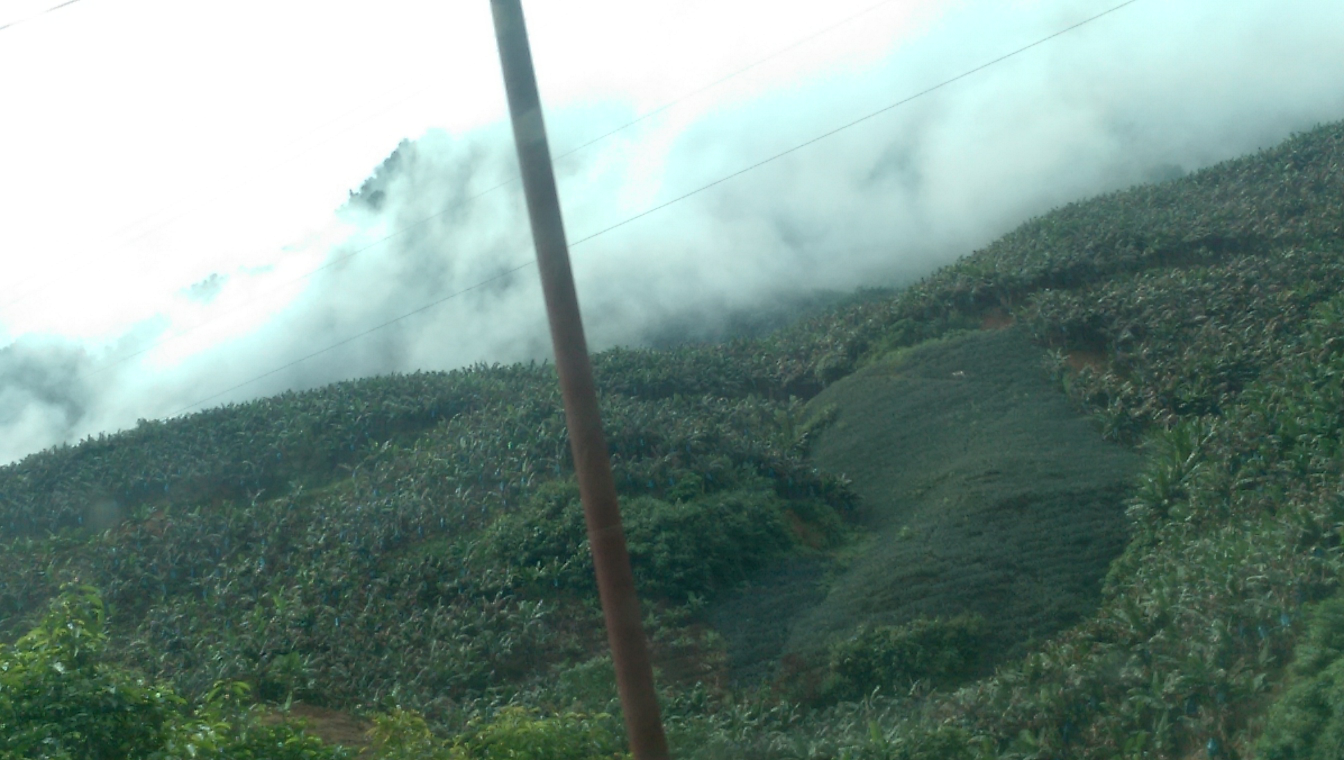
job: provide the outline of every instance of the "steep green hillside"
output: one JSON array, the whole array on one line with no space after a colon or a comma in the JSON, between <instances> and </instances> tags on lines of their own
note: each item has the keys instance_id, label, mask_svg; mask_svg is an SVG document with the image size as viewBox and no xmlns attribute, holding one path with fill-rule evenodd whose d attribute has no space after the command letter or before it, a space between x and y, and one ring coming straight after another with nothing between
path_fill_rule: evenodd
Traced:
<instances>
[{"instance_id":1,"label":"steep green hillside","mask_svg":"<svg viewBox=\"0 0 1344 760\"><path fill-rule=\"evenodd\" d=\"M825 390L810 403L817 414L833 414L834 420L816 439L813 458L823 468L849 476L862 503L861 522L873 532L871 548L855 558L831 586L826 600L795 624L790 648L801 653L821 649L860 623L903 624L919 616L950 617L971 611L993 622L984 644L988 656L1030 639L1041 639L1090 612L1098 600L1101 578L1125 544L1124 500L1136 469L1136 456L1101 440L1094 428L1048 383L1043 353L1015 329L980 332L930 343L870 365Z\"/></svg>"},{"instance_id":2,"label":"steep green hillside","mask_svg":"<svg viewBox=\"0 0 1344 760\"><path fill-rule=\"evenodd\" d=\"M1327 125L1263 152L1172 181L1075 203L1039 218L894 296L845 305L762 338L657 351L613 350L596 358L602 399L673 737L681 756L847 758L1248 757L1320 757L1339 730L1328 708L1340 657L1330 599L1339 586L1344 498L1344 158L1344 124ZM219 715L217 681L243 680L262 701L300 700L367 713L412 756L479 757L496 737L563 735L607 751L620 729L604 713L615 710L552 372L543 364L364 380L205 412L38 454L0 471L0 636L69 627L43 610L66 581L96 585L109 606L107 645L64 680L25 665L37 684L117 683L129 669L169 684L203 715ZM0 726L56 731L38 720L24 680L0 681ZM67 656L38 637L0 654L18 663ZM154 708L168 736L184 725L171 698ZM401 708L416 710L459 745L451 750ZM766 636L741 623L753 615L779 622ZM1117 499L1132 493L1121 525Z\"/></svg>"},{"instance_id":3,"label":"steep green hillside","mask_svg":"<svg viewBox=\"0 0 1344 760\"><path fill-rule=\"evenodd\" d=\"M860 504L852 519L857 539L833 560L800 557L754 576L748 586L711 607L709 620L727 640L730 667L739 679L766 673L780 660L817 667L826 660L828 647L867 626L899 625L925 618L952 618L970 612L992 622L978 641L974 669L982 672L1005 655L1077 621L1097 605L1102 577L1127 540L1124 503L1137 469L1137 457L1124 448L1103 441L1092 423L1051 384L1045 351L1033 345L1019 329L970 331L870 360L862 369L828 387L809 403L802 424L813 431L809 453L822 469L848 477Z\"/></svg>"}]
</instances>

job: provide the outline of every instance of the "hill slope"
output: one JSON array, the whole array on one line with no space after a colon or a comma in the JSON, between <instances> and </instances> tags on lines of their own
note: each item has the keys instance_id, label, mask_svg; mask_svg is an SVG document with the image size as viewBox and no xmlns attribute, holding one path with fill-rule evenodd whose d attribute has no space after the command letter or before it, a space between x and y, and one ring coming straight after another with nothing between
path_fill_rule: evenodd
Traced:
<instances>
[{"instance_id":1,"label":"hill slope","mask_svg":"<svg viewBox=\"0 0 1344 760\"><path fill-rule=\"evenodd\" d=\"M1308 688L1340 658L1315 602L1334 596L1344 569L1339 525L1344 524L1344 300L1344 125L1332 123L1266 151L1159 185L1135 188L1057 209L895 296L847 305L757 340L654 351L613 350L596 358L604 410L674 738L686 757L989 757L1247 756L1268 721L1302 720L1310 700L1271 706L1282 687ZM196 414L38 454L0 470L0 635L15 638L67 580L96 583L112 606L108 659L200 696L218 679L244 679L266 700L303 699L345 709L416 708L446 732L474 731L514 705L595 713L614 708L555 386L549 366L507 366L359 381ZM851 622L898 623L921 611L919 580L987 600L1034 570L1037 583L1004 607L1016 622L989 650L1020 648L956 692L927 665L975 655L953 629L896 626L875 638L845 638ZM1096 537L1076 545L1077 574L1057 573L1070 546L1047 555L1028 521L994 522L995 534L1020 535L1032 557L1010 576L963 572L1000 545L920 542L954 530L940 499L973 511L1029 495L1038 519L1065 519L1090 503ZM720 614L750 581L776 588L801 662L758 690L725 687L735 644ZM1060 469L1075 485L1025 476L1102 446L1101 438L1138 448L1142 463L1127 509L1128 542L1098 590L1100 569L1116 549L1117 506L1133 456L1121 452ZM1045 350L1055 351L1053 372L1068 399L1099 422L1096 436L1041 385L979 383L999 362L1025 383ZM806 677L855 678L853 663L871 663L859 688L906 695L817 708ZM896 399L929 399L905 428L880 424ZM1045 420L1067 443L1012 456ZM809 425L805 401L838 409L832 428ZM1019 325L1012 331L949 337L1008 315ZM922 461L912 439L953 454ZM829 575L831 596L795 591ZM1288 669L1299 642L1316 653ZM918 549L934 549L943 561L925 566ZM1043 642L1019 643L1075 621ZM785 647L779 635L752 651Z\"/></svg>"},{"instance_id":2,"label":"hill slope","mask_svg":"<svg viewBox=\"0 0 1344 760\"><path fill-rule=\"evenodd\" d=\"M1045 355L1015 329L970 334L916 348L893 359L877 361L821 392L809 405L819 413L834 408L835 421L818 436L811 451L820 467L849 476L862 503L861 522L874 532L872 549L856 558L833 584L826 600L795 625L790 646L793 651L815 651L860 623L905 623L919 616L944 617L975 611L993 623L988 648L997 652L1029 639L1041 639L1090 612L1099 599L1100 582L1125 543L1124 501L1137 468L1137 456L1101 440L1092 424L1069 405L1046 375Z\"/></svg>"}]
</instances>

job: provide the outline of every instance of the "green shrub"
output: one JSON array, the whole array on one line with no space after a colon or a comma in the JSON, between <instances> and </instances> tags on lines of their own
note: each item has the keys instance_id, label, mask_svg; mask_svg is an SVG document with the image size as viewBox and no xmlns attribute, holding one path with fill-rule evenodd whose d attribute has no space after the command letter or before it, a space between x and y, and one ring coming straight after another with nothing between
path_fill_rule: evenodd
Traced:
<instances>
[{"instance_id":1,"label":"green shrub","mask_svg":"<svg viewBox=\"0 0 1344 760\"><path fill-rule=\"evenodd\" d=\"M342 748L330 746L286 724L264 725L245 701L247 687L240 684L217 688L195 716L188 714L185 702L170 689L146 683L143 679L103 661L107 633L104 605L98 592L89 586L67 586L52 603L43 621L11 647L0 646L0 760L186 760L340 760L353 756Z\"/></svg>"},{"instance_id":2,"label":"green shrub","mask_svg":"<svg viewBox=\"0 0 1344 760\"><path fill-rule=\"evenodd\" d=\"M1344 598L1335 597L1322 603L1316 610L1304 641L1297 648L1290 684L1282 696L1270 710L1268 722L1259 742L1258 756L1264 760L1334 760L1344 756Z\"/></svg>"},{"instance_id":3,"label":"green shrub","mask_svg":"<svg viewBox=\"0 0 1344 760\"><path fill-rule=\"evenodd\" d=\"M345 748L326 744L320 739L286 724L269 724L260 722L254 715L240 716L237 722L187 722L166 744L164 749L150 756L150 760L347 760L355 756L354 752Z\"/></svg>"},{"instance_id":4,"label":"green shrub","mask_svg":"<svg viewBox=\"0 0 1344 760\"><path fill-rule=\"evenodd\" d=\"M510 707L502 710L489 721L470 725L467 731L450 743L434 735L423 717L412 711L400 709L375 717L372 732L374 755L379 760L618 760L629 756L621 751L622 741L610 716L567 713L544 717L521 707Z\"/></svg>"},{"instance_id":5,"label":"green shrub","mask_svg":"<svg viewBox=\"0 0 1344 760\"><path fill-rule=\"evenodd\" d=\"M695 596L704 597L744 580L749 572L784 553L793 543L784 518L786 503L774 494L768 483L761 481L758 488L723 491L674 502L646 495L622 502L623 521L636 582L640 593L681 603ZM592 564L577 488L571 481L543 486L527 509L499 520L486 538L491 558L527 571L538 584L586 592L594 585Z\"/></svg>"},{"instance_id":6,"label":"green shrub","mask_svg":"<svg viewBox=\"0 0 1344 760\"><path fill-rule=\"evenodd\" d=\"M617 760L628 756L620 750L623 742L614 729L612 718L605 715L591 716L579 713L565 713L544 718L522 708L514 707L503 710L491 721L460 738L454 745L455 754L451 757L466 760Z\"/></svg>"},{"instance_id":7,"label":"green shrub","mask_svg":"<svg viewBox=\"0 0 1344 760\"><path fill-rule=\"evenodd\" d=\"M972 749L972 738L964 729L948 725L939 725L932 728L903 726L886 734L874 723L870 723L868 741L857 748L842 750L840 756L841 760L972 760L978 756Z\"/></svg>"},{"instance_id":8,"label":"green shrub","mask_svg":"<svg viewBox=\"0 0 1344 760\"><path fill-rule=\"evenodd\" d=\"M822 701L840 701L860 698L878 689L889 693L908 688L916 681L944 684L971 673L978 663L980 647L985 633L985 621L978 615L964 614L948 619L922 617L904 625L861 628L855 635L832 645L828 667L828 677L822 688Z\"/></svg>"},{"instance_id":9,"label":"green shrub","mask_svg":"<svg viewBox=\"0 0 1344 760\"><path fill-rule=\"evenodd\" d=\"M424 718L414 711L397 708L388 713L373 716L374 728L369 732L375 756L380 760L450 760L455 754L446 742L433 734Z\"/></svg>"},{"instance_id":10,"label":"green shrub","mask_svg":"<svg viewBox=\"0 0 1344 760\"><path fill-rule=\"evenodd\" d=\"M216 685L208 694L195 714L180 720L171 733L162 751L151 756L150 760L350 760L356 753L343 747L329 745L289 723L262 720L261 708L251 699L251 687L241 682L230 682Z\"/></svg>"},{"instance_id":11,"label":"green shrub","mask_svg":"<svg viewBox=\"0 0 1344 760\"><path fill-rule=\"evenodd\" d=\"M780 555L790 547L791 540L783 519L784 503L769 490L735 490L675 503L644 496L628 503L627 536L637 582L643 591L682 603L693 595L706 596L745 580L748 573Z\"/></svg>"},{"instance_id":12,"label":"green shrub","mask_svg":"<svg viewBox=\"0 0 1344 760\"><path fill-rule=\"evenodd\" d=\"M0 759L38 758L94 760L144 757L162 747L184 702L170 690L153 685L100 661L106 643L105 612L100 596L90 586L65 587L40 624L11 647L0 646Z\"/></svg>"}]
</instances>

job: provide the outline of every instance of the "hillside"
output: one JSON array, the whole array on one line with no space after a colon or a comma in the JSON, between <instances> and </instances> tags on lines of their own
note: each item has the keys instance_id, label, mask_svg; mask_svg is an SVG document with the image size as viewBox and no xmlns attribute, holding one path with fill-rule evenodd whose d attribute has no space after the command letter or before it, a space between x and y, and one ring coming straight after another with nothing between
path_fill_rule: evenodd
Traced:
<instances>
[{"instance_id":1,"label":"hillside","mask_svg":"<svg viewBox=\"0 0 1344 760\"><path fill-rule=\"evenodd\" d=\"M977 614L994 623L979 645L975 666L981 671L1078 620L1097 605L1102 577L1127 540L1124 503L1136 471L1137 458L1123 447L1103 442L1088 419L1070 404L1048 377L1046 352L1032 345L1018 329L987 329L956 334L887 356L873 356L860 370L828 387L808 403L803 419L818 429L808 449L815 464L849 479L860 505L851 518L860 538L832 562L798 559L751 579L749 586L710 608L710 621L727 640L730 665L738 677L763 674L778 660L824 661L829 644L853 635L862 626L908 624L917 619Z\"/></svg>"},{"instance_id":2,"label":"hillside","mask_svg":"<svg viewBox=\"0 0 1344 760\"><path fill-rule=\"evenodd\" d=\"M655 350L614 349L595 357L603 408L674 743L682 757L1331 757L1329 701L1344 648L1344 614L1335 614L1344 500L1344 124L1328 124L1265 151L1187 176L1064 206L889 298L858 298L763 337ZM605 748L620 743L613 698L553 373L545 364L366 379L204 412L36 454L0 471L0 635L8 642L34 627L66 582L93 584L108 605L105 667L148 675L205 711L215 683L239 679L263 702L298 701L413 726L412 709L469 755L493 731L546 724ZM65 596L56 610L95 628L102 618ZM0 723L5 717L12 695L0 681Z\"/></svg>"},{"instance_id":3,"label":"hillside","mask_svg":"<svg viewBox=\"0 0 1344 760\"><path fill-rule=\"evenodd\" d=\"M813 458L825 470L849 476L862 505L860 519L879 545L859 556L833 586L826 600L796 625L790 647L796 651L822 650L829 641L850 634L855 623L905 623L921 615L937 618L973 611L994 622L986 654L1044 638L1093 610L1103 576L1125 544L1124 502L1136 471L1137 458L1123 448L1102 441L1091 424L1048 383L1044 354L1015 329L983 331L923 345L892 359L876 361L823 391L809 405L820 413L834 409L834 422L815 439Z\"/></svg>"}]
</instances>

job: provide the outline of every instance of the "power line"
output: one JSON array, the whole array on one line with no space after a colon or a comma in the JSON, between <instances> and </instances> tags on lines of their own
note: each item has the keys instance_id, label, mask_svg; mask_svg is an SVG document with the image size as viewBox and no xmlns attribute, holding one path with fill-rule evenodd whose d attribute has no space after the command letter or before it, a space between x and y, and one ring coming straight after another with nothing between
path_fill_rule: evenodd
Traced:
<instances>
[{"instance_id":1,"label":"power line","mask_svg":"<svg viewBox=\"0 0 1344 760\"><path fill-rule=\"evenodd\" d=\"M599 143L676 106L685 101L719 86L780 56L856 20L861 17L895 1L882 0L825 27L805 37L798 39L739 69L685 93L577 146L555 156L555 160L561 160ZM230 310L206 320L147 348L117 359L103 369L117 365L191 332L234 311ZM146 237L188 214L196 204L191 204L162 222L118 243L117 248L123 248ZM349 125L346 129L403 104L431 90L432 86L414 91L405 97L370 113ZM23 302L47 289L55 280L50 281L7 301L0 308L8 308ZM354 111L347 112L323 123L286 144L291 145L304 141L310 136L351 115ZM408 228L395 232L375 243L382 242L454 210L450 209L410 224ZM517 182L517 177L511 177L468 200ZM148 220L160 212L161 208L122 228L128 229ZM296 156L266 165L263 170L273 169L294 160ZM332 261L285 285L313 275L337 262ZM33 277L20 284L20 289L39 278ZM367 251L370 246L353 253Z\"/></svg>"},{"instance_id":2,"label":"power line","mask_svg":"<svg viewBox=\"0 0 1344 760\"><path fill-rule=\"evenodd\" d=\"M1128 0L1123 3L1034 42L893 103L878 109L856 119L729 174L723 176L682 195L652 207L575 241L570 245L575 245L611 231L654 213L795 152L938 90L1033 48L1130 5L1139 0Z\"/></svg>"},{"instance_id":3,"label":"power line","mask_svg":"<svg viewBox=\"0 0 1344 760\"><path fill-rule=\"evenodd\" d=\"M22 18L0 25L0 31L28 22L52 12L56 10L74 4L80 0L65 0L63 2L27 17Z\"/></svg>"},{"instance_id":4,"label":"power line","mask_svg":"<svg viewBox=\"0 0 1344 760\"><path fill-rule=\"evenodd\" d=\"M563 160L672 108L683 102L728 82L780 56L858 19L884 6L891 4L895 0L883 0L864 8L805 37L796 40L741 68L679 96L632 119L619 126L565 151L555 156L556 161ZM356 250L330 260L304 274L271 288L267 294L297 283L429 222L460 209L467 203L494 191L518 182L518 177L509 177L501 182L456 203L450 208L416 221ZM211 323L252 305L258 298L254 297L245 303L217 314L144 348L117 358L103 365L96 373L104 372L189 334ZM8 307L24 300L43 289L39 288L3 305ZM151 230L120 244L126 245L149 234ZM390 108L421 94L421 90L394 104Z\"/></svg>"},{"instance_id":5,"label":"power line","mask_svg":"<svg viewBox=\"0 0 1344 760\"><path fill-rule=\"evenodd\" d=\"M690 92L684 94L631 120L620 126L556 156L556 160L562 159L585 148L602 141L673 107L688 99L712 89L733 79L765 63L826 34L890 3L895 0L882 0L824 28L808 36L789 44L746 66Z\"/></svg>"},{"instance_id":6,"label":"power line","mask_svg":"<svg viewBox=\"0 0 1344 760\"><path fill-rule=\"evenodd\" d=\"M721 177L663 203L658 204L571 242L568 247L573 248L696 195L871 119L1023 53L1051 40L1082 27L1135 3L1140 0L1127 0L1113 7L911 95L901 99L741 169ZM501 273L424 305L372 328L328 346L278 368L257 376L185 407L170 416L176 416L222 396L373 333L521 270L533 262L529 261L519 264Z\"/></svg>"},{"instance_id":7,"label":"power line","mask_svg":"<svg viewBox=\"0 0 1344 760\"><path fill-rule=\"evenodd\" d=\"M263 296L280 290L347 261L357 255L413 230L501 187L504 183L479 192L457 202L451 209L419 220L384 236L358 249L331 259L319 266L303 274L286 281L266 291ZM118 358L106 364L93 374L98 374L189 334L217 320L251 306L258 298L254 297L247 302L234 307L141 349ZM497 279L499 275L460 292L465 292ZM437 301L430 306L441 302ZM503 274L514 271L520 267Z\"/></svg>"},{"instance_id":8,"label":"power line","mask_svg":"<svg viewBox=\"0 0 1344 760\"><path fill-rule=\"evenodd\" d=\"M895 0L882 0L794 42L775 50L766 56L715 80L683 94L626 122L621 125L557 155L554 160L561 160L599 143L687 100L721 85L733 79L890 3ZM187 334L237 310L233 309L212 317L147 348L119 358L102 369L108 369ZM117 244L119 249L146 237L188 214L196 204L192 204L166 220ZM432 89L427 87L413 92L408 96L369 114L353 124L358 124L404 103ZM49 281L2 304L0 308L8 308L23 302L47 289L55 280ZM331 124L346 118L352 111L321 124L288 144L293 145ZM517 182L517 177L508 179L467 200ZM416 227L455 209L450 209L411 224L407 229ZM329 262L285 285L313 275L337 262ZM263 169L272 169L293 161L295 156L268 165ZM146 221L159 212L155 211L139 220ZM23 288L37 278L33 277L19 285ZM378 242L394 237L406 230L400 230ZM121 228L126 229L140 223L136 222ZM370 246L359 250L355 254L368 250Z\"/></svg>"}]
</instances>

